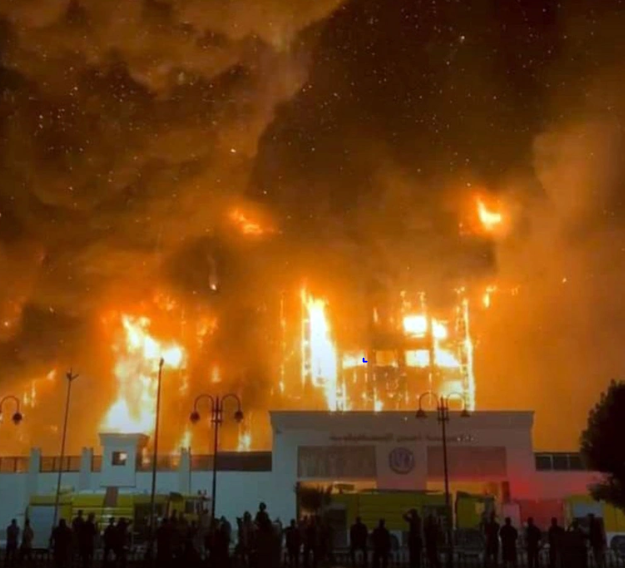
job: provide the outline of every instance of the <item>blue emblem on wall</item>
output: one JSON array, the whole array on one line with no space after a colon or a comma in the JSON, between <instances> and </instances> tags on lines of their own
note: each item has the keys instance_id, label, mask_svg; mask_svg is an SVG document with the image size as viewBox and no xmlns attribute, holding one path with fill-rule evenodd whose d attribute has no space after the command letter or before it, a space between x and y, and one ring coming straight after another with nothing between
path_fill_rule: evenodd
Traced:
<instances>
[{"instance_id":1,"label":"blue emblem on wall","mask_svg":"<svg viewBox=\"0 0 625 568\"><path fill-rule=\"evenodd\" d=\"M410 449L400 447L392 450L389 455L389 466L392 471L398 474L408 474L415 468L415 458L413 453Z\"/></svg>"}]
</instances>

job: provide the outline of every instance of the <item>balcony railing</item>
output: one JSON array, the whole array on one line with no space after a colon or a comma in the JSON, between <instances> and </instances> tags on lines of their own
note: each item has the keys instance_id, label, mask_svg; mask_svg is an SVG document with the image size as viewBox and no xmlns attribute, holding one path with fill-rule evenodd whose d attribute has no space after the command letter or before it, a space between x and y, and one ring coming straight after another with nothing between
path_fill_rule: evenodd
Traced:
<instances>
[{"instance_id":1,"label":"balcony railing","mask_svg":"<svg viewBox=\"0 0 625 568\"><path fill-rule=\"evenodd\" d=\"M180 457L176 455L163 455L157 457L157 471L177 471L180 464ZM137 471L152 471L152 456L146 456L137 460Z\"/></svg>"},{"instance_id":2,"label":"balcony railing","mask_svg":"<svg viewBox=\"0 0 625 568\"><path fill-rule=\"evenodd\" d=\"M65 456L61 464L61 457L42 457L40 464L40 472L44 473L53 472L57 472L61 470L64 472L79 472L81 464L81 456Z\"/></svg>"},{"instance_id":3,"label":"balcony railing","mask_svg":"<svg viewBox=\"0 0 625 568\"><path fill-rule=\"evenodd\" d=\"M28 471L29 465L29 458L22 456L18 456L14 457L0 457L0 473L23 473Z\"/></svg>"}]
</instances>

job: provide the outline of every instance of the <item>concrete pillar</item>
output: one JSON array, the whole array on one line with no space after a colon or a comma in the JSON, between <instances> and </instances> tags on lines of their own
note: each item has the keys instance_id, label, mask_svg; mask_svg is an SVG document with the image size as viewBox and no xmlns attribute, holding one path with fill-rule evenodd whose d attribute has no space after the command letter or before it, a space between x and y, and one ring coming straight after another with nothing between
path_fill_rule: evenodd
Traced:
<instances>
[{"instance_id":1,"label":"concrete pillar","mask_svg":"<svg viewBox=\"0 0 625 568\"><path fill-rule=\"evenodd\" d=\"M30 453L29 466L27 476L27 494L29 497L34 494L37 494L39 489L39 478L41 463L41 450L38 448L32 448Z\"/></svg>"},{"instance_id":2,"label":"concrete pillar","mask_svg":"<svg viewBox=\"0 0 625 568\"><path fill-rule=\"evenodd\" d=\"M184 495L191 493L191 461L190 450L187 448L180 448L180 460L178 469L179 483L179 492Z\"/></svg>"},{"instance_id":3,"label":"concrete pillar","mask_svg":"<svg viewBox=\"0 0 625 568\"><path fill-rule=\"evenodd\" d=\"M93 454L93 448L83 448L81 453L80 472L79 471L78 490L84 490L91 489L92 468Z\"/></svg>"}]
</instances>

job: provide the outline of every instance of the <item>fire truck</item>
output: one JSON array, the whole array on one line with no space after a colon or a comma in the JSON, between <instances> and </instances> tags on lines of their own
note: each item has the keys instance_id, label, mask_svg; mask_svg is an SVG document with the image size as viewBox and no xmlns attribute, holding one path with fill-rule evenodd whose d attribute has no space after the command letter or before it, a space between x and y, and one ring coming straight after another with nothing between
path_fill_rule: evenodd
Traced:
<instances>
[{"instance_id":1,"label":"fire truck","mask_svg":"<svg viewBox=\"0 0 625 568\"><path fill-rule=\"evenodd\" d=\"M57 519L66 519L69 525L82 509L84 518L93 513L101 531L111 518L119 519L123 517L131 521L132 538L135 543L140 543L145 540L149 526L151 510L151 497L148 493L116 492L108 491L65 492L59 495ZM155 510L157 519L170 516L175 512L179 515L184 515L189 522L195 521L201 526L207 524L210 499L205 494L185 495L179 493L155 494ZM55 493L31 496L25 515L30 521L35 535L34 548L47 548L54 518L54 511L56 498Z\"/></svg>"}]
</instances>

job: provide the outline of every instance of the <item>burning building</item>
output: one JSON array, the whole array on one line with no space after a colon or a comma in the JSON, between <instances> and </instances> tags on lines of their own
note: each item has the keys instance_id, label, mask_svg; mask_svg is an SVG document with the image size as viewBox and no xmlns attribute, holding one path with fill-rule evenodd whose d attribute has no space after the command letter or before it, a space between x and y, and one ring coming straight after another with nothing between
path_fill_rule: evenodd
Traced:
<instances>
[{"instance_id":1,"label":"burning building","mask_svg":"<svg viewBox=\"0 0 625 568\"><path fill-rule=\"evenodd\" d=\"M437 310L428 301L425 293L417 294L412 302L406 293L402 293L395 304L376 306L372 309L366 344L356 345L338 345L333 339L327 304L324 300L311 297L306 291L302 291L301 386L306 394L316 389L322 393L326 407L331 410L402 410L416 407L420 395L429 391L437 395L460 394L468 410L475 409L475 381L473 365L473 345L470 333L469 300L463 288L456 291L456 301L446 310Z\"/></svg>"}]
</instances>

